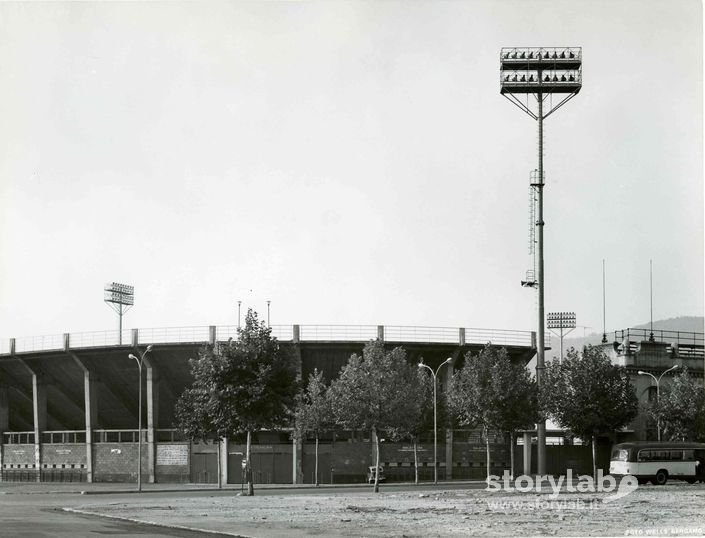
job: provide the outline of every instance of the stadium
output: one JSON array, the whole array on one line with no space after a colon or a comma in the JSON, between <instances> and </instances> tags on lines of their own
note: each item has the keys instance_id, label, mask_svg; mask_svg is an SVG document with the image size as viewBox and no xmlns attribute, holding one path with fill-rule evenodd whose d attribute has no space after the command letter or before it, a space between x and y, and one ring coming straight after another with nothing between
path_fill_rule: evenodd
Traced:
<instances>
[{"instance_id":1,"label":"stadium","mask_svg":"<svg viewBox=\"0 0 705 538\"><path fill-rule=\"evenodd\" d=\"M174 427L174 403L192 380L188 362L203 346L237 337L237 326L206 326L78 333L4 340L0 344L0 415L2 480L40 481L134 482L138 476L137 459L141 453L141 474L147 482L240 483L244 449L241 439L227 439L215 444L190 443ZM292 348L304 380L317 368L329 379L335 377L352 353L361 353L366 342L377 338L390 348L402 346L410 362L423 361L435 369L449 358L453 359L438 378L443 386L466 352L477 352L487 343L505 347L513 361L525 364L537 353L535 332L492 329L366 325L273 325L271 334L284 346ZM255 483L313 483L313 446L292 440L290 432L259 432L254 439L252 462ZM319 480L324 483L364 481L374 451L368 433L338 432L323 440L319 453ZM439 478L484 478L484 445L475 432L447 430L438 443ZM382 443L382 458L389 480L404 480L413 477L413 453L407 443ZM419 445L420 476L427 479L433 476L433 449L431 432ZM495 437L493 451L498 470L509 465L509 445L502 436ZM152 346L141 369L129 356L143 354L148 345Z\"/></svg>"}]
</instances>

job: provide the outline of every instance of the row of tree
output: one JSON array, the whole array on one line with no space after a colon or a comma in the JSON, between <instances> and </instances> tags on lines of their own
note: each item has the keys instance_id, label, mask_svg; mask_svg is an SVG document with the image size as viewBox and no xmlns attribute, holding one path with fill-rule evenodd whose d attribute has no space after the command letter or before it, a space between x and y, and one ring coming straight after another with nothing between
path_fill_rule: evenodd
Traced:
<instances>
[{"instance_id":1,"label":"row of tree","mask_svg":"<svg viewBox=\"0 0 705 538\"><path fill-rule=\"evenodd\" d=\"M371 432L375 448L375 467L379 468L380 438L413 442L416 477L418 482L418 436L432 428L434 380L427 369L409 363L405 351L399 347L389 350L379 341L368 342L361 355L353 354L338 376L328 383L321 372L316 371L303 383L295 360L271 335L271 330L249 310L243 327L239 330L238 339L214 346L207 346L191 364L194 382L180 397L175 412L177 426L191 439L203 440L225 438L238 434L246 435L245 473L249 494L253 494L251 459L252 434L258 430L290 428L297 439L313 436L316 442L315 477L318 482L318 446L321 435L336 428ZM510 435L512 448L517 430L532 428L539 419L549 417L576 436L592 440L594 472L596 436L612 434L632 421L638 412L637 399L626 369L612 364L600 348L587 346L581 354L571 349L562 363L552 362L546 366L540 392L526 367L511 361L505 349L488 345L478 353L466 353L463 366L454 373L438 401L443 423L480 429L485 440L488 476L491 468L490 433L499 432ZM654 412L675 434L692 436L705 435L705 429L682 420L677 405L682 398L693 398L692 388L684 378ZM374 491L378 491L379 473L374 473ZM513 447L510 451L512 474L514 469ZM705 414L705 397L701 397L701 410Z\"/></svg>"}]
</instances>

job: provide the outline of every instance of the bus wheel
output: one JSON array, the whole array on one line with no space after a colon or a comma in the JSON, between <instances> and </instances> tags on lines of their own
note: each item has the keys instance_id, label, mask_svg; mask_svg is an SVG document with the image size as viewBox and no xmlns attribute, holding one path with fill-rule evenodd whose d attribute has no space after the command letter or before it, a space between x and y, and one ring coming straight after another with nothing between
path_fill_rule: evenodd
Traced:
<instances>
[{"instance_id":1,"label":"bus wheel","mask_svg":"<svg viewBox=\"0 0 705 538\"><path fill-rule=\"evenodd\" d=\"M666 470L661 469L657 473L655 477L655 483L658 485L665 485L667 482L668 478L668 474Z\"/></svg>"}]
</instances>

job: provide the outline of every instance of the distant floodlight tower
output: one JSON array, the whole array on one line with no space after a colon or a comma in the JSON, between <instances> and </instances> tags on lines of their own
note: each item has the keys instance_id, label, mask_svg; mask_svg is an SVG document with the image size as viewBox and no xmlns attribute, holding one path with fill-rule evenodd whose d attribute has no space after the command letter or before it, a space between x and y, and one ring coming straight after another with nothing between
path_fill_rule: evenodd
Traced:
<instances>
[{"instance_id":1,"label":"distant floodlight tower","mask_svg":"<svg viewBox=\"0 0 705 538\"><path fill-rule=\"evenodd\" d=\"M118 334L119 338L119 345L122 345L122 315L126 312L134 305L134 286L113 282L104 285L104 301L119 314L119 330Z\"/></svg>"},{"instance_id":2,"label":"distant floodlight tower","mask_svg":"<svg viewBox=\"0 0 705 538\"><path fill-rule=\"evenodd\" d=\"M538 180L535 185L538 192L537 225L537 254L538 316L536 376L537 384L541 384L545 362L544 319L544 298L543 209L543 188L545 181L543 162L543 120L580 92L582 81L582 52L580 47L555 47L551 48L529 47L501 48L500 55L500 93L516 106L538 122ZM541 420L537 425L537 458L538 474L542 475L546 474L545 420ZM548 97L548 111L544 110L544 102ZM559 98L553 103L554 94ZM530 95L535 99L530 101Z\"/></svg>"},{"instance_id":3,"label":"distant floodlight tower","mask_svg":"<svg viewBox=\"0 0 705 538\"><path fill-rule=\"evenodd\" d=\"M574 312L555 312L547 314L547 327L552 333L554 329L559 329L560 347L560 353L559 362L562 363L563 355L563 337L573 331L576 327L576 316ZM565 329L571 329L565 332Z\"/></svg>"}]
</instances>

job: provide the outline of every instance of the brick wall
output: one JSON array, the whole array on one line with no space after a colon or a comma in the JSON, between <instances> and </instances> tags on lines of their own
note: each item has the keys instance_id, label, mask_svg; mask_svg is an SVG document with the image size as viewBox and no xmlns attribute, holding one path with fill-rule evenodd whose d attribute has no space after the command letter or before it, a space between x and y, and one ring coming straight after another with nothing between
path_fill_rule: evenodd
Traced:
<instances>
[{"instance_id":1,"label":"brick wall","mask_svg":"<svg viewBox=\"0 0 705 538\"><path fill-rule=\"evenodd\" d=\"M190 447L188 443L159 443L156 448L156 481L164 483L185 483L190 481L190 467L189 463L190 451Z\"/></svg>"},{"instance_id":2,"label":"brick wall","mask_svg":"<svg viewBox=\"0 0 705 538\"><path fill-rule=\"evenodd\" d=\"M137 482L137 461L138 445L134 443L96 443L94 447L94 481L99 482ZM141 469L143 482L147 482L148 474L148 464L147 447L143 443Z\"/></svg>"},{"instance_id":3,"label":"brick wall","mask_svg":"<svg viewBox=\"0 0 705 538\"><path fill-rule=\"evenodd\" d=\"M3 453L3 466L5 469L12 468L34 468L35 462L35 448L34 444L7 444L2 447Z\"/></svg>"}]
</instances>

